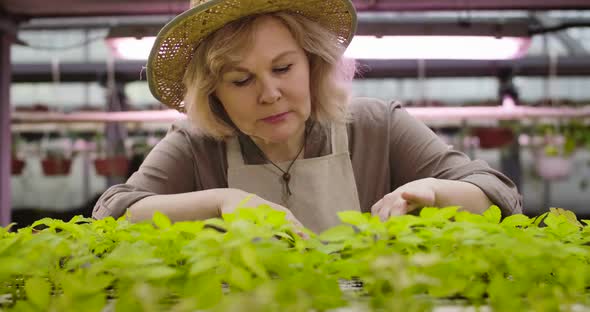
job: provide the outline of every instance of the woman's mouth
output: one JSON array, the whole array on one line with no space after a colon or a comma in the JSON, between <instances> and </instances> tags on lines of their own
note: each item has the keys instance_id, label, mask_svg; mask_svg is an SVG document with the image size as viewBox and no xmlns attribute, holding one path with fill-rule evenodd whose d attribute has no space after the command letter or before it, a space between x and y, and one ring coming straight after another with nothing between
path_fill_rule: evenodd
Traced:
<instances>
[{"instance_id":1,"label":"woman's mouth","mask_svg":"<svg viewBox=\"0 0 590 312\"><path fill-rule=\"evenodd\" d=\"M284 112L286 113L282 113L278 114L268 117L262 119L262 121L269 123L274 124L284 121L287 117L289 113L290 112Z\"/></svg>"}]
</instances>

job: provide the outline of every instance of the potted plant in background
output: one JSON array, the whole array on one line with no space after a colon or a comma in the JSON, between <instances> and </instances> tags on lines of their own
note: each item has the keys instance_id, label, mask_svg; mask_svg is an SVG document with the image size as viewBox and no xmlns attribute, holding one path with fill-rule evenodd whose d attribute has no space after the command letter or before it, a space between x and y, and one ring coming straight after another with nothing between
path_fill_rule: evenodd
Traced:
<instances>
[{"instance_id":1,"label":"potted plant in background","mask_svg":"<svg viewBox=\"0 0 590 312\"><path fill-rule=\"evenodd\" d=\"M568 126L541 125L536 129L537 136L533 143L535 146L535 169L538 175L546 180L553 181L563 180L570 176L573 166L573 160L572 156L578 145L576 137Z\"/></svg>"},{"instance_id":2,"label":"potted plant in background","mask_svg":"<svg viewBox=\"0 0 590 312\"><path fill-rule=\"evenodd\" d=\"M47 151L47 155L42 161L42 168L44 175L49 176L64 176L70 174L72 160L66 156L64 149L52 148Z\"/></svg>"},{"instance_id":3,"label":"potted plant in background","mask_svg":"<svg viewBox=\"0 0 590 312\"><path fill-rule=\"evenodd\" d=\"M476 127L472 129L472 134L479 139L479 147L483 149L500 148L505 146L509 144L513 141L515 137L514 133L512 129L508 127Z\"/></svg>"},{"instance_id":4,"label":"potted plant in background","mask_svg":"<svg viewBox=\"0 0 590 312\"><path fill-rule=\"evenodd\" d=\"M126 177L128 173L129 161L127 156L124 151L124 150L118 153L114 152L110 153L107 148L105 148L104 136L99 133L95 136L96 148L97 156L94 161L95 168L98 175L108 177Z\"/></svg>"},{"instance_id":5,"label":"potted plant in background","mask_svg":"<svg viewBox=\"0 0 590 312\"><path fill-rule=\"evenodd\" d=\"M22 143L22 138L21 140L20 136L15 135L12 139L11 148L11 175L15 175L16 176L21 175L24 168L26 164L26 162L18 157L18 153L20 144Z\"/></svg>"},{"instance_id":6,"label":"potted plant in background","mask_svg":"<svg viewBox=\"0 0 590 312\"><path fill-rule=\"evenodd\" d=\"M584 149L590 152L590 125L585 124L583 120L577 120L573 119L568 125L566 129L570 136L575 140L576 146L580 149ZM589 178L587 174L584 175L579 184L582 191L586 190L589 182ZM585 168L578 168L581 170L587 170L590 166L590 160L586 160Z\"/></svg>"}]
</instances>

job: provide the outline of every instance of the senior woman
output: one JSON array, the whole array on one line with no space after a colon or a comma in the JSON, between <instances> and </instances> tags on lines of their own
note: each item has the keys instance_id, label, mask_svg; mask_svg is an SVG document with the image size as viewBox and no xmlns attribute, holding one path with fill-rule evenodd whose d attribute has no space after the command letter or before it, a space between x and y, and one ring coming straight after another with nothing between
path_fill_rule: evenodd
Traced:
<instances>
[{"instance_id":1,"label":"senior woman","mask_svg":"<svg viewBox=\"0 0 590 312\"><path fill-rule=\"evenodd\" d=\"M167 135L150 153L140 168L126 183L109 188L98 201L93 212L94 218L119 217L127 211L132 221L149 219L156 210L164 213L174 221L212 218L233 210L239 202L249 197L248 207L264 203L286 212L289 219L317 232L338 224L337 211L356 210L378 215L383 220L421 207L457 205L474 212L482 212L494 203L500 207L504 215L521 212L521 198L511 180L481 161L472 161L465 155L450 148L423 124L413 118L397 104L366 98L349 98L349 86L355 70L353 62L343 59L343 52L353 36L356 25L356 14L350 0L264 0L236 1L211 0L193 2L190 9L166 25L159 34L148 61L148 77L151 93L166 105L187 113L187 121L174 123Z\"/></svg>"}]
</instances>

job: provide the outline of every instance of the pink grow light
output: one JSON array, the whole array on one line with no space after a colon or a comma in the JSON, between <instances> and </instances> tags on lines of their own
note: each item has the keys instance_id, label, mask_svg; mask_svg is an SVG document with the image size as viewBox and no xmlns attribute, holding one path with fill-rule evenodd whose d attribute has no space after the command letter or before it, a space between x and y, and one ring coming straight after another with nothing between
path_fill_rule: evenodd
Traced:
<instances>
[{"instance_id":1,"label":"pink grow light","mask_svg":"<svg viewBox=\"0 0 590 312\"><path fill-rule=\"evenodd\" d=\"M527 52L531 42L530 38L508 37L499 38L488 36L386 36L378 38L374 36L355 36L345 53L345 56L360 59L453 59L476 60L495 60L519 58ZM116 57L121 59L138 60L147 60L150 51L155 41L155 37L144 37L140 39L129 37L108 39L108 44Z\"/></svg>"},{"instance_id":2,"label":"pink grow light","mask_svg":"<svg viewBox=\"0 0 590 312\"><path fill-rule=\"evenodd\" d=\"M511 110L516 108L516 104L513 98L509 96L504 96L502 102L502 107L507 110Z\"/></svg>"},{"instance_id":3,"label":"pink grow light","mask_svg":"<svg viewBox=\"0 0 590 312\"><path fill-rule=\"evenodd\" d=\"M386 36L378 38L374 36L355 36L345 53L345 56L358 59L448 59L471 60L495 60L519 58L527 52L531 42L530 38L512 37L505 37L499 38L488 36Z\"/></svg>"},{"instance_id":4,"label":"pink grow light","mask_svg":"<svg viewBox=\"0 0 590 312\"><path fill-rule=\"evenodd\" d=\"M130 60L147 60L151 49L155 41L155 37L144 37L140 39L135 38L131 37L123 37L119 38L108 38L107 43L111 49L116 58Z\"/></svg>"}]
</instances>

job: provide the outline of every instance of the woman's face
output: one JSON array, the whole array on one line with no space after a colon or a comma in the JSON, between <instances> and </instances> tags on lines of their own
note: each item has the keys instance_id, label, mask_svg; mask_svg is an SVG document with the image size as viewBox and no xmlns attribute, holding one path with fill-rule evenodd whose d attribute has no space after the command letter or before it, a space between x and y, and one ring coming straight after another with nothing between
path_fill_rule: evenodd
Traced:
<instances>
[{"instance_id":1,"label":"woman's face","mask_svg":"<svg viewBox=\"0 0 590 312\"><path fill-rule=\"evenodd\" d=\"M279 20L269 17L264 17L256 21L252 36L253 40L250 47L239 52L240 60L237 64L228 64L216 86L215 94L222 104L231 119L240 130L246 134L267 144L282 143L302 133L307 119L310 115L311 108L309 78L309 65L307 57L304 51L295 40L286 26Z\"/></svg>"}]
</instances>

